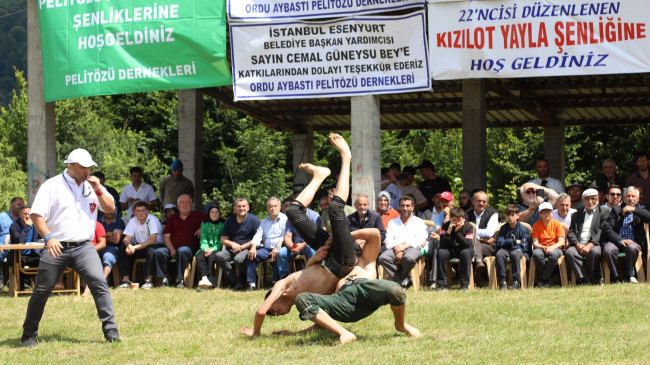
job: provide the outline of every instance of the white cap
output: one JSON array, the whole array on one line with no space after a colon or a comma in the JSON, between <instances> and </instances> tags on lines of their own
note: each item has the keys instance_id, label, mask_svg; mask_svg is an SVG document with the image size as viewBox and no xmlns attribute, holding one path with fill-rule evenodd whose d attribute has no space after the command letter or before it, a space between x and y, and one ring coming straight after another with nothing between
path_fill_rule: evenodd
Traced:
<instances>
[{"instance_id":1,"label":"white cap","mask_svg":"<svg viewBox=\"0 0 650 365\"><path fill-rule=\"evenodd\" d=\"M82 166L85 167L97 166L97 164L93 161L91 156L87 150L83 149L75 149L70 153L68 157L64 162L67 163L77 163Z\"/></svg>"},{"instance_id":2,"label":"white cap","mask_svg":"<svg viewBox=\"0 0 650 365\"><path fill-rule=\"evenodd\" d=\"M596 189L590 188L588 189L586 189L582 194L582 198L583 198L591 196L598 196L598 192Z\"/></svg>"},{"instance_id":3,"label":"white cap","mask_svg":"<svg viewBox=\"0 0 650 365\"><path fill-rule=\"evenodd\" d=\"M176 205L172 204L173 203L169 203L164 207L163 211L165 211L169 209L177 209Z\"/></svg>"},{"instance_id":4,"label":"white cap","mask_svg":"<svg viewBox=\"0 0 650 365\"><path fill-rule=\"evenodd\" d=\"M549 210L553 210L553 206L548 202L544 202L539 205L538 210L540 212L547 209Z\"/></svg>"}]
</instances>

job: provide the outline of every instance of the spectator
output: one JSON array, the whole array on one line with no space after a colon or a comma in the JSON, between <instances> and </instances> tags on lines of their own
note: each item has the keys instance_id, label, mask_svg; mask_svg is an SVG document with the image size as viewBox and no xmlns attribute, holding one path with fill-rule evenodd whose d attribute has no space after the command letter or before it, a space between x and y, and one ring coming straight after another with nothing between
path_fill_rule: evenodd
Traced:
<instances>
[{"instance_id":1,"label":"spectator","mask_svg":"<svg viewBox=\"0 0 650 365\"><path fill-rule=\"evenodd\" d=\"M32 242L38 241L40 237L33 225L30 215L31 211L31 207L27 205L24 205L19 208L19 216L9 228L10 236L10 242L13 244ZM21 266L38 267L42 250L25 249L21 251ZM8 251L10 252L7 259L8 264L12 265L14 261L13 255L16 254L12 251ZM28 284L24 281L20 283L21 287L21 290L25 290ZM30 279L24 278L28 281Z\"/></svg>"},{"instance_id":2,"label":"spectator","mask_svg":"<svg viewBox=\"0 0 650 365\"><path fill-rule=\"evenodd\" d=\"M557 209L553 209L552 218L557 221L560 222L565 232L565 238L569 231L569 227L571 226L572 216L577 210L570 207L571 203L571 199L569 195L565 193L561 193L558 197L555 205Z\"/></svg>"},{"instance_id":3,"label":"spectator","mask_svg":"<svg viewBox=\"0 0 650 365\"><path fill-rule=\"evenodd\" d=\"M594 275L599 269L602 254L601 245L601 235L602 229L609 215L609 208L604 208L598 205L598 192L594 189L590 188L583 192L582 197L585 209L575 213L572 218L568 235L569 246L565 253L566 259L569 266L575 275L577 284L595 284L599 282L594 281Z\"/></svg>"},{"instance_id":4,"label":"spectator","mask_svg":"<svg viewBox=\"0 0 650 365\"><path fill-rule=\"evenodd\" d=\"M443 208L442 205L442 201L440 201L440 199L441 193L436 193L433 197L432 199L433 203L433 210L429 209L427 209L422 213L420 217L425 220L432 220L441 212Z\"/></svg>"},{"instance_id":5,"label":"spectator","mask_svg":"<svg viewBox=\"0 0 650 365\"><path fill-rule=\"evenodd\" d=\"M472 203L470 192L469 190L465 189L464 189L460 191L459 196L459 206L466 212L473 208Z\"/></svg>"},{"instance_id":6,"label":"spectator","mask_svg":"<svg viewBox=\"0 0 650 365\"><path fill-rule=\"evenodd\" d=\"M453 207L454 203L454 198L450 191L445 191L439 194L438 203L440 205L441 211L435 216L433 218L434 226L435 224L434 230L438 230L442 225L450 220L450 212Z\"/></svg>"},{"instance_id":7,"label":"spectator","mask_svg":"<svg viewBox=\"0 0 650 365\"><path fill-rule=\"evenodd\" d=\"M399 200L402 195L401 191L397 185L397 176L390 169L386 168L381 168L381 187L382 191L387 191L390 195L390 205L392 208L397 210L399 205Z\"/></svg>"},{"instance_id":8,"label":"spectator","mask_svg":"<svg viewBox=\"0 0 650 365\"><path fill-rule=\"evenodd\" d=\"M428 203L427 208L433 210L434 203L432 199L437 193L441 193L444 191L451 191L451 188L448 182L443 178L436 175L434 165L429 161L425 159L417 168L419 169L424 180L419 185L419 189L426 198Z\"/></svg>"},{"instance_id":9,"label":"spectator","mask_svg":"<svg viewBox=\"0 0 650 365\"><path fill-rule=\"evenodd\" d=\"M415 200L416 204L415 209L424 211L428 206L428 200L421 192L417 187L412 184L414 178L415 172L415 168L411 166L405 166L402 173L397 178L397 186L400 188L402 195L408 195L412 196Z\"/></svg>"},{"instance_id":10,"label":"spectator","mask_svg":"<svg viewBox=\"0 0 650 365\"><path fill-rule=\"evenodd\" d=\"M269 259L276 261L278 253L283 244L287 222L287 216L280 212L280 199L273 197L267 201L267 208L268 216L262 220L252 240L246 262L247 272L248 291L255 291L257 278L256 272L257 264L262 261ZM273 262L274 272L273 282L278 281L277 272L277 262Z\"/></svg>"},{"instance_id":11,"label":"spectator","mask_svg":"<svg viewBox=\"0 0 650 365\"><path fill-rule=\"evenodd\" d=\"M520 260L524 255L528 261L530 258L530 235L528 229L519 222L519 211L516 205L510 204L505 208L506 224L502 225L499 232L496 244L497 251L496 256L496 269L499 286L501 290L507 289L506 276L506 268L507 260L510 259L513 282L511 288L512 290L521 289L521 271ZM526 270L525 265L522 269Z\"/></svg>"},{"instance_id":12,"label":"spectator","mask_svg":"<svg viewBox=\"0 0 650 365\"><path fill-rule=\"evenodd\" d=\"M175 214L179 212L179 211L175 204L170 204L172 203L165 205L163 212L166 219L167 217L167 220L170 216Z\"/></svg>"},{"instance_id":13,"label":"spectator","mask_svg":"<svg viewBox=\"0 0 650 365\"><path fill-rule=\"evenodd\" d=\"M103 185L113 198L116 209L115 213L118 218L122 216L122 211L119 201L120 196L116 189L109 186L104 185L105 183L105 176L103 172L99 171L95 171L90 175L95 176L99 179L101 185ZM102 217L103 212L100 211L98 214L98 218Z\"/></svg>"},{"instance_id":14,"label":"spectator","mask_svg":"<svg viewBox=\"0 0 650 365\"><path fill-rule=\"evenodd\" d=\"M119 248L122 243L123 232L125 228L124 220L116 218L115 213L105 213L101 220L97 221L103 226L105 233L105 248L98 252L103 264L105 277L107 278L111 271L113 266L117 263ZM115 285L119 285L117 282Z\"/></svg>"},{"instance_id":15,"label":"spectator","mask_svg":"<svg viewBox=\"0 0 650 365\"><path fill-rule=\"evenodd\" d=\"M283 242L284 244L280 249L277 256L277 274L279 280L286 278L289 274L290 268L290 259L299 255L305 255L308 261L312 258L316 251L306 243L302 237L289 221L287 221ZM321 218L319 214L311 209L306 208L306 215L309 220L315 224L315 227L321 227ZM328 206L330 201L326 199Z\"/></svg>"},{"instance_id":16,"label":"spectator","mask_svg":"<svg viewBox=\"0 0 650 365\"><path fill-rule=\"evenodd\" d=\"M584 188L582 184L577 181L575 181L567 188L567 192L570 197L571 203L571 208L574 208L576 210L580 210L584 208L582 200L582 195Z\"/></svg>"},{"instance_id":17,"label":"spectator","mask_svg":"<svg viewBox=\"0 0 650 365\"><path fill-rule=\"evenodd\" d=\"M625 192L625 204L612 209L603 229L604 238L603 255L606 262L610 270L610 282L613 283L623 279L618 274L617 256L619 252L625 252L625 270L624 274L631 283L638 283L635 272L635 266L639 253L643 250L645 256L647 253L647 246L644 223L650 223L650 213L643 205L639 203L639 190L633 186L628 186Z\"/></svg>"},{"instance_id":18,"label":"spectator","mask_svg":"<svg viewBox=\"0 0 650 365\"><path fill-rule=\"evenodd\" d=\"M330 204L330 200L328 196L329 195L323 195L319 200L319 208L321 212L321 215L326 211L329 209Z\"/></svg>"},{"instance_id":19,"label":"spectator","mask_svg":"<svg viewBox=\"0 0 650 365\"><path fill-rule=\"evenodd\" d=\"M376 211L381 217L384 228L388 227L388 222L393 219L399 217L399 213L389 205L390 199L390 194L386 191L382 191L378 194L377 203L377 207ZM384 247L382 244L382 248Z\"/></svg>"},{"instance_id":20,"label":"spectator","mask_svg":"<svg viewBox=\"0 0 650 365\"><path fill-rule=\"evenodd\" d=\"M478 240L475 248L476 276L478 279L482 275L479 271L486 271L483 261L483 257L490 256L494 256L496 252L495 239L494 237L500 221L498 212L494 209L488 206L488 195L483 191L477 191L473 196L472 200L474 208L467 213L467 220L472 223L475 223L477 227L477 234Z\"/></svg>"},{"instance_id":21,"label":"spectator","mask_svg":"<svg viewBox=\"0 0 650 365\"><path fill-rule=\"evenodd\" d=\"M538 209L538 207L542 202L547 201L552 205L556 202L558 195L553 189L532 183L525 183L520 188L520 194L522 202L517 205L520 211L520 215L519 220L527 223L532 226L535 223L540 220ZM546 200L540 195L548 196L548 200Z\"/></svg>"},{"instance_id":22,"label":"spectator","mask_svg":"<svg viewBox=\"0 0 650 365\"><path fill-rule=\"evenodd\" d=\"M559 180L555 178L549 176L549 164L546 159L542 158L537 160L536 165L536 170L538 177L527 182L546 187L548 187L553 190L558 194L565 192L563 183ZM547 201L549 198L548 194L544 197ZM545 195L547 193L545 190Z\"/></svg>"},{"instance_id":23,"label":"spectator","mask_svg":"<svg viewBox=\"0 0 650 365\"><path fill-rule=\"evenodd\" d=\"M410 276L410 272L420 258L421 254L421 249L427 241L427 227L421 219L412 215L414 208L414 199L407 195L400 198L400 216L390 221L387 228L385 242L386 250L379 255L378 262L395 282L399 283L405 290L412 285L412 279Z\"/></svg>"},{"instance_id":24,"label":"spectator","mask_svg":"<svg viewBox=\"0 0 650 365\"><path fill-rule=\"evenodd\" d=\"M135 203L139 201L144 201L148 203L148 210L154 210L156 206L156 195L152 186L143 181L143 168L136 166L130 168L130 177L133 182L123 188L120 197L121 208L123 211L127 211L127 219L131 219L133 213L132 208Z\"/></svg>"},{"instance_id":25,"label":"spectator","mask_svg":"<svg viewBox=\"0 0 650 365\"><path fill-rule=\"evenodd\" d=\"M621 205L622 195L622 191L621 186L614 184L609 187L607 194L607 199L606 203L601 206L609 208L611 210L615 207Z\"/></svg>"},{"instance_id":26,"label":"spectator","mask_svg":"<svg viewBox=\"0 0 650 365\"><path fill-rule=\"evenodd\" d=\"M192 211L192 199L188 194L183 194L178 197L177 205L179 209L179 213L170 216L164 229L164 238L165 247L160 247L155 249L153 255L152 263L156 278L167 278L167 264L170 259L174 258L176 262L176 270L177 276L176 287L183 288L185 285L183 278L184 270L198 250L199 246L199 237L201 223L208 220L208 217L200 211Z\"/></svg>"},{"instance_id":27,"label":"spectator","mask_svg":"<svg viewBox=\"0 0 650 365\"><path fill-rule=\"evenodd\" d=\"M252 240L260 224L259 218L253 214L249 212L249 205L246 198L241 197L236 199L234 206L235 214L228 217L225 223L221 238L222 244L226 246L226 250L223 250L217 253L217 263L227 276L229 280L230 287L239 290L244 288L244 284L235 272L230 262L234 260L234 265L240 269L240 272L244 272L244 263L248 255Z\"/></svg>"},{"instance_id":28,"label":"spectator","mask_svg":"<svg viewBox=\"0 0 650 365\"><path fill-rule=\"evenodd\" d=\"M146 277L145 282L141 287L143 290L152 289L154 285L153 278L154 273L152 263L154 250L165 247L163 236L163 227L157 217L149 213L148 204L142 200L134 204L133 209L133 216L129 221L124 231L123 245L120 246L118 253L118 264L122 278L122 282L118 289L126 289L131 287L130 273L134 260L145 258L144 274Z\"/></svg>"},{"instance_id":29,"label":"spectator","mask_svg":"<svg viewBox=\"0 0 650 365\"><path fill-rule=\"evenodd\" d=\"M382 244L385 241L386 234L381 216L376 212L368 210L369 202L368 196L361 194L359 194L354 204L356 211L346 217L347 222L351 232L361 229L368 228L377 228L380 232ZM361 244L358 241L357 244Z\"/></svg>"},{"instance_id":30,"label":"spectator","mask_svg":"<svg viewBox=\"0 0 650 365\"><path fill-rule=\"evenodd\" d=\"M23 199L19 197L15 197L11 199L9 210L0 214L0 244L4 244L7 236L9 236L10 232L10 228L13 223L19 218L20 214L20 208L25 205ZM0 251L0 262L8 257L9 249L4 251ZM8 278L8 269L7 272L3 272L3 278Z\"/></svg>"},{"instance_id":31,"label":"spectator","mask_svg":"<svg viewBox=\"0 0 650 365\"><path fill-rule=\"evenodd\" d=\"M104 250L107 247L106 242L106 233L103 225L99 221L95 221L95 233L92 242L102 262L103 271L104 279L106 279L110 274L112 266L115 262L115 256L112 256L112 262L107 256L107 260L104 260L103 256ZM90 291L88 286L84 282L81 286L85 287L82 297L86 297L90 295Z\"/></svg>"},{"instance_id":32,"label":"spectator","mask_svg":"<svg viewBox=\"0 0 650 365\"><path fill-rule=\"evenodd\" d=\"M565 232L561 224L552 218L552 212L553 208L551 203L545 202L539 205L539 215L542 219L534 224L532 230L533 258L535 261L537 271L541 271L540 282L540 287L549 287L552 285L551 276L557 265L557 261L563 254L563 250L565 243Z\"/></svg>"},{"instance_id":33,"label":"spectator","mask_svg":"<svg viewBox=\"0 0 650 365\"><path fill-rule=\"evenodd\" d=\"M169 204L176 204L178 199L181 195L186 194L193 198L194 194L194 186L192 182L183 175L183 163L177 159L170 165L171 175L162 179L159 185L159 198L163 207L165 207ZM162 216L163 222L164 224L166 220L166 216Z\"/></svg>"},{"instance_id":34,"label":"spectator","mask_svg":"<svg viewBox=\"0 0 650 365\"><path fill-rule=\"evenodd\" d=\"M221 237L224 225L224 221L218 206L215 202L209 202L204 207L203 211L210 219L201 224L200 248L196 255L196 264L201 280L199 281L197 290L203 290L216 287L216 282L213 269L213 266L216 261L217 253L221 251L222 247Z\"/></svg>"},{"instance_id":35,"label":"spectator","mask_svg":"<svg viewBox=\"0 0 650 365\"><path fill-rule=\"evenodd\" d=\"M285 198L282 202L281 212L286 214L286 210L289 206L292 200L292 198Z\"/></svg>"},{"instance_id":36,"label":"spectator","mask_svg":"<svg viewBox=\"0 0 650 365\"><path fill-rule=\"evenodd\" d=\"M631 175L626 179L625 186L635 186L639 191L639 203L646 207L650 207L650 175L648 169L648 154L645 152L638 152L635 159L638 171Z\"/></svg>"},{"instance_id":37,"label":"spectator","mask_svg":"<svg viewBox=\"0 0 650 365\"><path fill-rule=\"evenodd\" d=\"M455 207L450 210L450 219L444 223L439 231L440 239L440 247L437 253L437 291L444 291L447 284L446 270L448 262L452 258L460 258L460 272L461 290L468 290L471 272L472 258L474 256L473 247L474 232L473 228L469 222L465 220L465 212L459 207Z\"/></svg>"},{"instance_id":38,"label":"spectator","mask_svg":"<svg viewBox=\"0 0 650 365\"><path fill-rule=\"evenodd\" d=\"M589 186L591 188L602 188L606 190L612 185L615 184L622 187L625 183L625 179L622 177L617 175L617 166L615 160L611 158L608 158L603 161L602 165L603 169L603 174L597 177Z\"/></svg>"}]
</instances>

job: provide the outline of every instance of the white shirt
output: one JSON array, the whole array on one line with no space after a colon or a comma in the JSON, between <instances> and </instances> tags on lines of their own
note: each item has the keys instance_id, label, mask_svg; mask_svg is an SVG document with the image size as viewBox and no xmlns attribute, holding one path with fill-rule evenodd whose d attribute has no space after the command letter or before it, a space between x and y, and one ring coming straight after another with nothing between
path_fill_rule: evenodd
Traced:
<instances>
[{"instance_id":1,"label":"white shirt","mask_svg":"<svg viewBox=\"0 0 650 365\"><path fill-rule=\"evenodd\" d=\"M132 183L124 187L121 192L120 197L120 203L127 203L128 198L140 199L148 204L152 201L156 200L157 198L152 186L142 181L140 188L136 190ZM132 214L133 214L132 209L133 205L137 202L133 201L128 204L127 218L131 218Z\"/></svg>"},{"instance_id":2,"label":"white shirt","mask_svg":"<svg viewBox=\"0 0 650 365\"><path fill-rule=\"evenodd\" d=\"M571 217L577 210L573 208L570 208L565 218L561 218L558 213L557 209L554 209L552 213L552 219L554 219L560 222L565 224L567 228L567 231L570 227L571 223ZM565 238L568 233L569 232L565 231Z\"/></svg>"},{"instance_id":3,"label":"white shirt","mask_svg":"<svg viewBox=\"0 0 650 365\"><path fill-rule=\"evenodd\" d=\"M124 235L127 235L133 237L132 244L142 243L148 240L151 234L157 234L156 243L164 243L163 236L163 229L161 224L157 217L149 213L147 218L144 224L140 224L139 220L135 216L130 219L124 231Z\"/></svg>"},{"instance_id":4,"label":"white shirt","mask_svg":"<svg viewBox=\"0 0 650 365\"><path fill-rule=\"evenodd\" d=\"M83 182L78 186L74 179L70 177L65 169L63 173L49 179L43 183L37 192L31 210L31 214L37 214L44 218L50 231L58 241L69 242L82 242L92 240L94 236L98 209L102 209L94 191L89 182ZM102 193L109 195L105 187L101 186Z\"/></svg>"},{"instance_id":5,"label":"white shirt","mask_svg":"<svg viewBox=\"0 0 650 365\"><path fill-rule=\"evenodd\" d=\"M285 233L287 220L288 220L287 216L283 213L279 213L277 218L273 220L268 216L262 220L252 240L252 244L258 248L262 246L267 249L271 250L283 241Z\"/></svg>"},{"instance_id":6,"label":"white shirt","mask_svg":"<svg viewBox=\"0 0 650 365\"><path fill-rule=\"evenodd\" d=\"M563 193L565 192L563 184L557 179L550 177L548 177L544 180L548 180L545 186L552 189L559 194ZM530 183L534 183L538 185L542 185L542 181L540 178L536 178L529 181L527 182Z\"/></svg>"},{"instance_id":7,"label":"white shirt","mask_svg":"<svg viewBox=\"0 0 650 365\"><path fill-rule=\"evenodd\" d=\"M590 212L589 212L585 209L584 213L585 213L583 226L579 236L579 242L585 244L589 243L590 233L590 231L594 214L595 210L595 209Z\"/></svg>"},{"instance_id":8,"label":"white shirt","mask_svg":"<svg viewBox=\"0 0 650 365\"><path fill-rule=\"evenodd\" d=\"M427 228L422 219L412 215L405 225L402 221L400 217L395 218L389 221L386 233L385 245L387 249L391 249L397 245L406 243L407 244L414 248L420 248L427 238Z\"/></svg>"},{"instance_id":9,"label":"white shirt","mask_svg":"<svg viewBox=\"0 0 650 365\"><path fill-rule=\"evenodd\" d=\"M498 218L498 213L494 213L488 221L486 228L477 230L477 236L480 238L490 238L494 236L495 232L499 225ZM475 209L474 212L476 219L475 223L477 227L479 227L479 223L483 214L487 211L485 210L480 214L482 215L477 215Z\"/></svg>"}]
</instances>

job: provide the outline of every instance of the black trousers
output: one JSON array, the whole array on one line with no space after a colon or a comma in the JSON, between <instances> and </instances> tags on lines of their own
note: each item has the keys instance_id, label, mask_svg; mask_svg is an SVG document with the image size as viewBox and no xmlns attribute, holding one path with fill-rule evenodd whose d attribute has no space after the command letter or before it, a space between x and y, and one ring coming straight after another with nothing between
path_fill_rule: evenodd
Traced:
<instances>
[{"instance_id":1,"label":"black trousers","mask_svg":"<svg viewBox=\"0 0 650 365\"><path fill-rule=\"evenodd\" d=\"M326 268L335 275L340 278L345 277L352 269L356 263L355 242L351 235L344 211L345 203L340 197L335 196L330 203L329 213L332 230L332 240L328 256L325 262ZM330 237L329 233L319 227L307 217L305 207L300 203L294 200L287 209L286 213L289 220L292 225L298 232L307 244L315 250L323 246Z\"/></svg>"}]
</instances>

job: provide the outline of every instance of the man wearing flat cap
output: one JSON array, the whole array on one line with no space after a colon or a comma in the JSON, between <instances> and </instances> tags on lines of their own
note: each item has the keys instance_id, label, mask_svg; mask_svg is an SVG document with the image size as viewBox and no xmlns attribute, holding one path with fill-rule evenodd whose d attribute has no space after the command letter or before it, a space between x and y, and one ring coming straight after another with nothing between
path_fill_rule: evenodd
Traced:
<instances>
[{"instance_id":1,"label":"man wearing flat cap","mask_svg":"<svg viewBox=\"0 0 650 365\"><path fill-rule=\"evenodd\" d=\"M102 264L91 241L94 237L98 210L108 213L115 212L114 199L101 184L98 178L90 175L91 166L97 166L88 152L83 149L74 149L65 161L67 167L62 173L49 179L41 185L34 199L30 216L37 231L44 238L45 246L39 264L35 287L27 308L26 317L23 326L22 345L26 347L35 347L39 323L42 317L46 303L54 287L57 280L68 266L75 270L87 284L93 296L106 341L111 342L120 341L114 315L112 300L107 283L103 275Z\"/></svg>"},{"instance_id":2,"label":"man wearing flat cap","mask_svg":"<svg viewBox=\"0 0 650 365\"><path fill-rule=\"evenodd\" d=\"M599 278L594 278L594 274L598 270L602 255L601 240L601 235L603 227L609 216L610 210L599 205L597 189L589 188L582 193L582 201L584 205L584 209L580 210L573 214L569 228L568 239L570 247L566 250L565 255L568 265L575 275L577 284L595 284L599 282Z\"/></svg>"}]
</instances>

